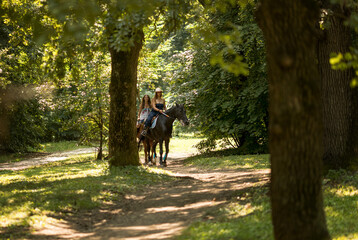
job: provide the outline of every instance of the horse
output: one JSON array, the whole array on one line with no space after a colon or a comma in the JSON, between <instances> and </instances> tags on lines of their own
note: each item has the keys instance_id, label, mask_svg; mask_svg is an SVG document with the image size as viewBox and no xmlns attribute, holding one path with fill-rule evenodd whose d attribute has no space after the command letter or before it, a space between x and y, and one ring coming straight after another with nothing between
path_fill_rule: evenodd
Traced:
<instances>
[{"instance_id":1,"label":"horse","mask_svg":"<svg viewBox=\"0 0 358 240\"><path fill-rule=\"evenodd\" d=\"M153 128L148 130L147 134L145 138L148 138L154 141L152 148L152 154L155 153L155 149L158 142L160 147L160 152L159 163L163 166L167 166L166 160L168 156L169 150L169 143L172 133L173 126L173 122L177 119L184 125L189 125L189 122L187 118L185 109L183 104L175 104L175 105L163 113L158 115L156 126ZM163 142L165 142L165 149L166 151L163 159Z\"/></svg>"},{"instance_id":2,"label":"horse","mask_svg":"<svg viewBox=\"0 0 358 240\"><path fill-rule=\"evenodd\" d=\"M154 165L156 165L156 160L157 159L153 158L153 151L150 150L154 149L155 151L155 148L153 148L154 142L153 140L146 137L142 140L143 143L145 159L145 163L147 166L150 162L151 163ZM137 129L137 139L140 139L141 133L142 132L144 128L144 124L140 124L140 125Z\"/></svg>"}]
</instances>

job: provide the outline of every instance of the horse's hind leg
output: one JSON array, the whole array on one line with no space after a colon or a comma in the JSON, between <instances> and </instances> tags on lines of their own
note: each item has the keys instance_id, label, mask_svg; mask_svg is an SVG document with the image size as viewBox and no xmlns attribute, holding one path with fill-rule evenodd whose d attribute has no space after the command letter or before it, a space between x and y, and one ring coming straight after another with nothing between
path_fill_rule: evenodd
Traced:
<instances>
[{"instance_id":1,"label":"horse's hind leg","mask_svg":"<svg viewBox=\"0 0 358 240\"><path fill-rule=\"evenodd\" d=\"M167 166L167 162L166 161L168 156L169 150L169 141L171 140L168 139L166 140L165 141L165 147L166 151L164 157L164 166Z\"/></svg>"}]
</instances>

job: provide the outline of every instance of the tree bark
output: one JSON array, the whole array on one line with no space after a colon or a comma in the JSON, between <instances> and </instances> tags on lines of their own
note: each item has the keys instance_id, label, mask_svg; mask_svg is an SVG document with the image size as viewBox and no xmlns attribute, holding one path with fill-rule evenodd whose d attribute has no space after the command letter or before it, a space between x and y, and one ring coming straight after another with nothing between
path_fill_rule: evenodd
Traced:
<instances>
[{"instance_id":1,"label":"tree bark","mask_svg":"<svg viewBox=\"0 0 358 240\"><path fill-rule=\"evenodd\" d=\"M329 0L323 2L323 9L330 10L328 16L323 20L325 21L323 33L318 45L318 61L321 78L323 115L324 125L324 135L323 139L324 145L324 155L323 159L325 168L330 169L347 168L351 162L357 155L354 149L357 143L355 139L357 135L357 126L355 117L357 113L356 104L357 89L350 88L350 83L354 76L353 69L345 70L333 70L329 61L331 53L345 53L350 51L352 33L349 27L344 25L344 21L349 17L350 11L342 7L338 4L331 4Z\"/></svg>"},{"instance_id":2,"label":"tree bark","mask_svg":"<svg viewBox=\"0 0 358 240\"><path fill-rule=\"evenodd\" d=\"M321 109L321 103L318 66L316 60L316 44L317 40L314 33L314 27L319 15L319 10L315 0L262 0L257 13L258 22L264 34L266 46L267 56L269 87L269 146L271 157L271 194L272 216L275 239L320 240L330 238L327 228L323 206L322 183L322 160L323 156L322 137L323 133Z\"/></svg>"},{"instance_id":3,"label":"tree bark","mask_svg":"<svg viewBox=\"0 0 358 240\"><path fill-rule=\"evenodd\" d=\"M140 33L140 40L136 42L126 51L118 51L114 48L110 48L112 67L111 81L109 89L110 95L110 109L109 132L109 151L110 165L113 166L139 165L139 158L136 140L136 101L137 69L139 54L142 47L142 42L144 35L142 31Z\"/></svg>"}]
</instances>

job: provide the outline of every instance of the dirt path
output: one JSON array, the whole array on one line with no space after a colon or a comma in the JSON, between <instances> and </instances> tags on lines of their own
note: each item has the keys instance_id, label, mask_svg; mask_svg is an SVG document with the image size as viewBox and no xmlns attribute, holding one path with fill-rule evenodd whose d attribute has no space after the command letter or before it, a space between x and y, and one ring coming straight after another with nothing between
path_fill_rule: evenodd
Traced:
<instances>
[{"instance_id":1,"label":"dirt path","mask_svg":"<svg viewBox=\"0 0 358 240\"><path fill-rule=\"evenodd\" d=\"M168 160L168 166L166 169L173 172L173 175L178 177L178 180L162 184L133 194L127 195L119 204L108 209L97 210L94 212L58 222L54 224L49 224L46 228L36 232L35 235L40 239L89 239L93 240L106 239L124 239L128 240L147 239L171 239L178 234L193 221L204 218L211 218L210 212L212 213L220 207L226 204L240 193L245 191L259 182L263 184L268 181L269 174L269 170L264 170L250 171L246 170L232 171L206 171L183 165L183 161L188 155L184 154L171 155Z\"/></svg>"}]
</instances>

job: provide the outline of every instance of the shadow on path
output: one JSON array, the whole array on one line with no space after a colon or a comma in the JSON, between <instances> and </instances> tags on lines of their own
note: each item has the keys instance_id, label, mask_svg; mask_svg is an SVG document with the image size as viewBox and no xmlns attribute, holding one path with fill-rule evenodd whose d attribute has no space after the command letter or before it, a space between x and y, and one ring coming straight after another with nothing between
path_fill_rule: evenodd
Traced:
<instances>
[{"instance_id":1,"label":"shadow on path","mask_svg":"<svg viewBox=\"0 0 358 240\"><path fill-rule=\"evenodd\" d=\"M63 225L59 224L51 226L51 229L44 229L35 233L34 237L45 239L126 239L130 240L139 239L170 239L177 235L194 220L205 218L205 214L216 210L238 196L239 194L261 186L269 181L269 169L253 171L249 170L221 170L217 171L213 170L207 171L185 166L183 164L184 159L182 155L172 155L168 160L168 166L166 170L172 171L173 175L177 177L177 180L165 183L131 194L125 195L123 200L108 209L96 210L90 213L72 217L64 221Z\"/></svg>"}]
</instances>

